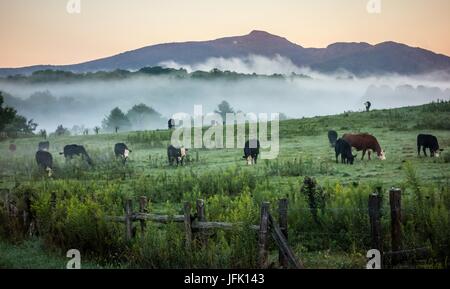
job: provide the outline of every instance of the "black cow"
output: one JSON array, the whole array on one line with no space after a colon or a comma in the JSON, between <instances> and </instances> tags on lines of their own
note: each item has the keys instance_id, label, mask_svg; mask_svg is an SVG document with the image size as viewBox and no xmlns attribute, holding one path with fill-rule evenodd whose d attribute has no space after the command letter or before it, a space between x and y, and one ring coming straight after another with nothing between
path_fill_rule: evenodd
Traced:
<instances>
[{"instance_id":1,"label":"black cow","mask_svg":"<svg viewBox=\"0 0 450 289\"><path fill-rule=\"evenodd\" d=\"M260 152L260 144L259 140L248 140L245 144L244 150L244 154L243 158L246 159L247 163L247 165L257 164L257 159Z\"/></svg>"},{"instance_id":2,"label":"black cow","mask_svg":"<svg viewBox=\"0 0 450 289\"><path fill-rule=\"evenodd\" d=\"M366 111L367 112L369 112L372 105L370 101L368 101L363 105L365 105Z\"/></svg>"},{"instance_id":3,"label":"black cow","mask_svg":"<svg viewBox=\"0 0 450 289\"><path fill-rule=\"evenodd\" d=\"M175 128L175 120L173 119L169 119L168 122L168 127L170 131L172 129Z\"/></svg>"},{"instance_id":4,"label":"black cow","mask_svg":"<svg viewBox=\"0 0 450 289\"><path fill-rule=\"evenodd\" d=\"M328 133L328 136L329 142L331 146L331 147L335 147L337 139L338 139L338 133L336 131L332 130L331 129Z\"/></svg>"},{"instance_id":5,"label":"black cow","mask_svg":"<svg viewBox=\"0 0 450 289\"><path fill-rule=\"evenodd\" d=\"M46 170L48 173L49 178L52 174L53 164L53 158L51 154L49 152L40 150L38 151L37 151L35 156L36 160L37 163L40 168Z\"/></svg>"},{"instance_id":6,"label":"black cow","mask_svg":"<svg viewBox=\"0 0 450 289\"><path fill-rule=\"evenodd\" d=\"M167 153L168 157L169 165L173 165L176 161L177 166L181 164L182 166L184 161L184 160L187 155L188 149L182 147L180 148L176 148L175 146L171 145L168 146Z\"/></svg>"},{"instance_id":7,"label":"black cow","mask_svg":"<svg viewBox=\"0 0 450 289\"><path fill-rule=\"evenodd\" d=\"M38 150L41 151L49 151L50 144L49 141L44 141L46 142L40 142L38 145Z\"/></svg>"},{"instance_id":8,"label":"black cow","mask_svg":"<svg viewBox=\"0 0 450 289\"><path fill-rule=\"evenodd\" d=\"M422 147L424 155L427 156L426 149L430 150L431 157L439 157L440 152L444 149L440 149L439 146L438 141L436 137L432 135L423 134L419 134L417 138L417 142L418 154L420 157L420 152Z\"/></svg>"},{"instance_id":9,"label":"black cow","mask_svg":"<svg viewBox=\"0 0 450 289\"><path fill-rule=\"evenodd\" d=\"M91 159L87 153L84 147L84 146L73 144L71 145L66 145L64 148L64 152L60 153L60 155L64 155L67 161L67 159L71 159L75 156L80 156L85 160L86 160L89 165L93 165L93 163Z\"/></svg>"},{"instance_id":10,"label":"black cow","mask_svg":"<svg viewBox=\"0 0 450 289\"><path fill-rule=\"evenodd\" d=\"M345 164L351 164L351 166L354 162L354 158L357 156L352 154L352 148L350 144L346 141L345 140L340 138L336 142L335 147L336 159L336 163L338 163L338 156L341 155L341 162Z\"/></svg>"},{"instance_id":11,"label":"black cow","mask_svg":"<svg viewBox=\"0 0 450 289\"><path fill-rule=\"evenodd\" d=\"M116 145L115 143L114 151L116 158L120 157L122 158L124 163L125 163L129 156L129 153L133 152L128 148L126 144L122 143L117 143Z\"/></svg>"}]
</instances>

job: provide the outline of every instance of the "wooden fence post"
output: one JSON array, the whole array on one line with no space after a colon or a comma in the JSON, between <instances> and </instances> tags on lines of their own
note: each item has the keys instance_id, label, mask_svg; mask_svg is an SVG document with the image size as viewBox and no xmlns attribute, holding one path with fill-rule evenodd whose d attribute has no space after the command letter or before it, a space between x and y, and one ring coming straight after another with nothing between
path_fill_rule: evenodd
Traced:
<instances>
[{"instance_id":1,"label":"wooden fence post","mask_svg":"<svg viewBox=\"0 0 450 289\"><path fill-rule=\"evenodd\" d=\"M206 220L205 211L205 207L204 200L200 199L199 198L196 202L197 216L198 222L205 222ZM205 235L204 234L204 230L199 229L199 238L200 242L204 245L207 243L207 239Z\"/></svg>"},{"instance_id":2,"label":"wooden fence post","mask_svg":"<svg viewBox=\"0 0 450 289\"><path fill-rule=\"evenodd\" d=\"M191 206L189 202L185 202L184 205L184 221L185 227L186 243L186 247L189 251L191 247L192 237L192 229L191 216L190 214L191 210Z\"/></svg>"},{"instance_id":3,"label":"wooden fence post","mask_svg":"<svg viewBox=\"0 0 450 289\"><path fill-rule=\"evenodd\" d=\"M52 210L56 209L56 203L57 199L56 192L52 192L51 195L50 203L51 207Z\"/></svg>"},{"instance_id":4,"label":"wooden fence post","mask_svg":"<svg viewBox=\"0 0 450 289\"><path fill-rule=\"evenodd\" d=\"M283 234L286 240L288 240L288 220L287 216L288 206L288 200L285 198L279 200L279 224L281 231ZM279 249L279 263L282 268L288 268L288 261L285 255L281 249Z\"/></svg>"},{"instance_id":5,"label":"wooden fence post","mask_svg":"<svg viewBox=\"0 0 450 289\"><path fill-rule=\"evenodd\" d=\"M268 243L269 237L268 239L269 223L269 213L270 203L266 202L263 202L261 206L260 228L259 229L259 267L263 269L269 268L268 267Z\"/></svg>"},{"instance_id":6,"label":"wooden fence post","mask_svg":"<svg viewBox=\"0 0 450 289\"><path fill-rule=\"evenodd\" d=\"M23 220L25 232L26 234L31 233L30 228L31 230L31 203L30 194L27 190L24 194L24 201Z\"/></svg>"},{"instance_id":7,"label":"wooden fence post","mask_svg":"<svg viewBox=\"0 0 450 289\"><path fill-rule=\"evenodd\" d=\"M139 209L140 213L146 213L147 211L147 207L148 201L147 197L143 196L141 196L139 202ZM146 224L145 220L142 219L140 222L141 228L141 233L143 234L145 230L146 226Z\"/></svg>"},{"instance_id":8,"label":"wooden fence post","mask_svg":"<svg viewBox=\"0 0 450 289\"><path fill-rule=\"evenodd\" d=\"M126 240L127 242L131 241L132 237L132 222L133 224L132 216L133 212L132 211L132 201L131 199L127 199L125 203L125 216L126 234Z\"/></svg>"},{"instance_id":9,"label":"wooden fence post","mask_svg":"<svg viewBox=\"0 0 450 289\"><path fill-rule=\"evenodd\" d=\"M371 249L376 249L380 251L381 255L383 254L383 245L381 225L381 205L382 201L381 196L376 192L369 195L368 207L369 211L369 215L371 231Z\"/></svg>"},{"instance_id":10,"label":"wooden fence post","mask_svg":"<svg viewBox=\"0 0 450 289\"><path fill-rule=\"evenodd\" d=\"M390 200L391 218L391 244L393 252L400 251L402 246L401 223L401 190L396 188L392 188L389 193Z\"/></svg>"}]
</instances>

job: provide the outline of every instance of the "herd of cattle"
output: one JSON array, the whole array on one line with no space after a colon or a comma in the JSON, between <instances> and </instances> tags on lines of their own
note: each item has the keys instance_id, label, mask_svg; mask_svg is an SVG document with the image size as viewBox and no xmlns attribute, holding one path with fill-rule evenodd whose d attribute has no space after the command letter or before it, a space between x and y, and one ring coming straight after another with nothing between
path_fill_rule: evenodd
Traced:
<instances>
[{"instance_id":1,"label":"herd of cattle","mask_svg":"<svg viewBox=\"0 0 450 289\"><path fill-rule=\"evenodd\" d=\"M381 147L377 139L373 136L369 134L345 134L340 138L338 140L338 133L332 130L328 132L328 138L331 146L335 148L336 162L337 164L339 155L341 156L341 162L345 164L353 164L356 157L357 156L352 154L352 148L354 148L358 151L362 151L362 161L364 158L367 151L368 153L368 159L371 160L371 152L375 152L380 160L385 160L386 158L385 151L381 149ZM431 157L439 157L440 152L444 149L440 149L438 141L435 136L426 134L419 134L417 137L417 145L418 153L419 157L422 149L425 156L427 156L426 150L429 149Z\"/></svg>"},{"instance_id":2,"label":"herd of cattle","mask_svg":"<svg viewBox=\"0 0 450 289\"><path fill-rule=\"evenodd\" d=\"M328 139L331 146L335 149L336 163L338 163L339 156L341 156L341 162L345 164L353 164L356 157L352 152L352 147L358 151L362 151L362 161L367 151L368 159L371 160L371 153L375 152L380 160L386 160L385 152L381 147L377 139L373 136L369 134L345 134L340 138L338 138L338 133L332 130L328 132ZM430 151L431 157L439 157L439 153L444 150L439 148L438 139L432 135L420 134L417 138L417 147L419 157L422 149L425 156L427 156L427 149ZM49 152L50 144L47 140L46 142L40 142L35 156L38 166L47 172L51 177L53 168L53 155ZM81 145L72 144L66 145L60 155L64 155L66 160L72 159L75 156L79 156L91 166L94 164L86 149ZM245 144L243 157L247 162L248 165L256 164L260 150L260 144L259 140L248 140ZM187 148L179 148L169 145L167 149L167 154L169 165L183 165L188 152ZM116 157L121 159L125 163L132 151L123 143L117 143L114 147L114 153Z\"/></svg>"}]
</instances>

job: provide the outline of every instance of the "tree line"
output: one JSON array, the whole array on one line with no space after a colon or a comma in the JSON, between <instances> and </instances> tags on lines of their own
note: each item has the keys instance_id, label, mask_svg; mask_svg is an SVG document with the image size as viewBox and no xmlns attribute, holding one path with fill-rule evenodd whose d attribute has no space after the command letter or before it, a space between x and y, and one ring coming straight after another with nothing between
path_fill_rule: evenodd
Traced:
<instances>
[{"instance_id":1,"label":"tree line","mask_svg":"<svg viewBox=\"0 0 450 289\"><path fill-rule=\"evenodd\" d=\"M4 135L11 137L16 137L20 135L31 135L37 129L38 124L33 121L33 119L28 120L27 118L23 116L18 114L16 110L12 107L4 106L4 100L2 92L0 90L0 132Z\"/></svg>"}]
</instances>

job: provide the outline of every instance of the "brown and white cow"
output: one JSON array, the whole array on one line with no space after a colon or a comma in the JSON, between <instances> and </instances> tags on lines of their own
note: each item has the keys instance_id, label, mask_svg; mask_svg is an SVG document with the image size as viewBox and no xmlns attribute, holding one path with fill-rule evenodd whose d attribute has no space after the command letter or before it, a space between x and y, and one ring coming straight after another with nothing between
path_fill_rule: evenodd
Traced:
<instances>
[{"instance_id":1,"label":"brown and white cow","mask_svg":"<svg viewBox=\"0 0 450 289\"><path fill-rule=\"evenodd\" d=\"M363 161L366 151L368 151L368 159L371 160L371 151L376 152L379 159L384 161L386 158L385 153L382 149L377 139L373 136L369 134L344 134L343 139L349 143L353 147L358 151L363 151L362 156Z\"/></svg>"}]
</instances>

